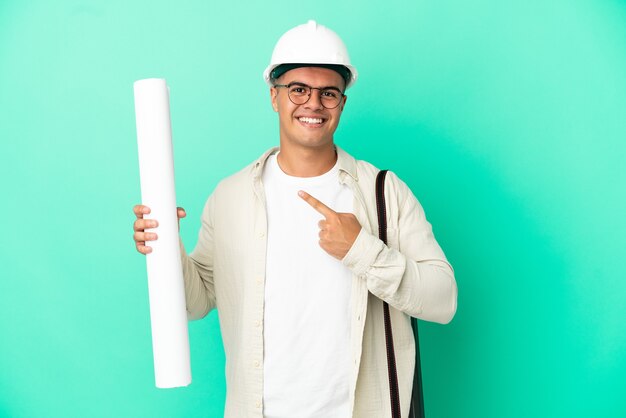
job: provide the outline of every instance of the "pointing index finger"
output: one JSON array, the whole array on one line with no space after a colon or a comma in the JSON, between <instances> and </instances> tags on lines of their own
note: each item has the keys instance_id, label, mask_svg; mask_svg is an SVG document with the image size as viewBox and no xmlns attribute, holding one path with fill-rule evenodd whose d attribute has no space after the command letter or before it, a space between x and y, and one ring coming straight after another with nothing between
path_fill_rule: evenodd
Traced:
<instances>
[{"instance_id":1,"label":"pointing index finger","mask_svg":"<svg viewBox=\"0 0 626 418\"><path fill-rule=\"evenodd\" d=\"M297 194L304 200L312 207L321 214L327 218L335 215L337 213L323 203L307 193L301 190Z\"/></svg>"}]
</instances>

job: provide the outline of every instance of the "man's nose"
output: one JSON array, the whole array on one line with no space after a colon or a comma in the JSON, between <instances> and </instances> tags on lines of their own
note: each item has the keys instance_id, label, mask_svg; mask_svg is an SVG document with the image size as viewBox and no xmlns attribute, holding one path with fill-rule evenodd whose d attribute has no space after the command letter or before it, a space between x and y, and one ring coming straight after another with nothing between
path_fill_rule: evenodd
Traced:
<instances>
[{"instance_id":1,"label":"man's nose","mask_svg":"<svg viewBox=\"0 0 626 418\"><path fill-rule=\"evenodd\" d=\"M321 97L321 90L315 89L311 89L311 91L309 99L305 105L306 109L307 108L318 110L324 108L322 104Z\"/></svg>"}]
</instances>

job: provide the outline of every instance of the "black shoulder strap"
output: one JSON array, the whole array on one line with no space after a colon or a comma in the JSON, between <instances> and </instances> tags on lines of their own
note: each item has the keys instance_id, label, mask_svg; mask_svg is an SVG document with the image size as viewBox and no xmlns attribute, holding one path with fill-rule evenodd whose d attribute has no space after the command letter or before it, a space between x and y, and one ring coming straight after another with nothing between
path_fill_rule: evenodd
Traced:
<instances>
[{"instance_id":1,"label":"black shoulder strap","mask_svg":"<svg viewBox=\"0 0 626 418\"><path fill-rule=\"evenodd\" d=\"M386 214L385 191L385 180L388 170L381 170L378 174L376 180L376 199L378 219L379 238L387 245L387 225Z\"/></svg>"},{"instance_id":2,"label":"black shoulder strap","mask_svg":"<svg viewBox=\"0 0 626 418\"><path fill-rule=\"evenodd\" d=\"M391 405L392 418L401 418L401 414L398 385L397 372L393 342L392 327L389 310L389 305L383 301L386 346ZM410 405L409 418L425 418L424 408L423 389L417 320L411 317L411 324L415 339L416 359L412 392L412 396ZM388 170L381 170L378 174L376 180L376 198L379 233L379 238L387 245L387 223L385 193L385 179Z\"/></svg>"},{"instance_id":3,"label":"black shoulder strap","mask_svg":"<svg viewBox=\"0 0 626 418\"><path fill-rule=\"evenodd\" d=\"M394 347L393 338L392 327L389 309L389 305L383 301L384 315L384 320L386 347L391 406L391 410L392 418L401 418L401 413L399 395L397 372ZM378 174L376 180L376 197L379 232L379 238L387 245L387 232L386 209L384 190L384 184L387 170L381 170Z\"/></svg>"}]
</instances>

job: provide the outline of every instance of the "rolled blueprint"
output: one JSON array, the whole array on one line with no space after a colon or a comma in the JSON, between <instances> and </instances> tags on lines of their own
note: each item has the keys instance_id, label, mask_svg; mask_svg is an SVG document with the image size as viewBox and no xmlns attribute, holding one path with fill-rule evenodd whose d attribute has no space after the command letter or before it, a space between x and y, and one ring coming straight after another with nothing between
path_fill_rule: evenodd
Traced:
<instances>
[{"instance_id":1,"label":"rolled blueprint","mask_svg":"<svg viewBox=\"0 0 626 418\"><path fill-rule=\"evenodd\" d=\"M152 252L146 256L154 364L156 388L170 388L190 385L191 379L189 341L184 286L180 253L174 179L174 171L169 102L169 91L164 79L145 79L134 82L136 122L142 203L151 208L151 213L143 218L158 219L159 225L155 231L158 235L158 240L151 242Z\"/></svg>"}]
</instances>

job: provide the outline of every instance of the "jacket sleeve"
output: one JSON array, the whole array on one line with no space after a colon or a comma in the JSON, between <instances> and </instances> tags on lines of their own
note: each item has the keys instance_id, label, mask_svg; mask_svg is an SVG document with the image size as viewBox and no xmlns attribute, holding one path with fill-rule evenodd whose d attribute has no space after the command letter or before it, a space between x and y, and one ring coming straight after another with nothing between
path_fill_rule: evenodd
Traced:
<instances>
[{"instance_id":1,"label":"jacket sleeve","mask_svg":"<svg viewBox=\"0 0 626 418\"><path fill-rule=\"evenodd\" d=\"M397 188L396 199L390 199L391 193L386 192L387 204L399 204L397 213L398 217L397 223L389 222L389 226L397 225L397 229L388 228L388 243L398 243L398 249L386 245L376 236L362 228L355 242L342 261L347 266L360 278L367 281L368 290L373 294L395 308L420 319L441 323L449 323L457 310L457 288L453 270L434 237L430 223L426 219L423 208L408 187L390 172L393 183Z\"/></svg>"},{"instance_id":2,"label":"jacket sleeve","mask_svg":"<svg viewBox=\"0 0 626 418\"><path fill-rule=\"evenodd\" d=\"M204 208L201 220L201 226L197 243L195 248L191 254L187 255L183 245L182 240L180 242L184 281L187 312L188 319L192 320L202 318L207 315L209 311L215 307L216 303L213 275L213 256L214 230L213 226L214 200L213 196L210 196Z\"/></svg>"}]
</instances>

